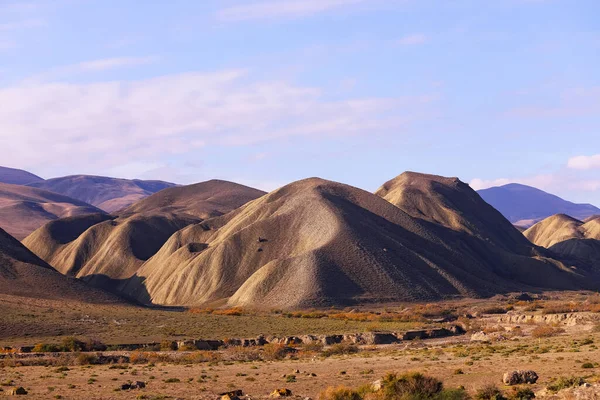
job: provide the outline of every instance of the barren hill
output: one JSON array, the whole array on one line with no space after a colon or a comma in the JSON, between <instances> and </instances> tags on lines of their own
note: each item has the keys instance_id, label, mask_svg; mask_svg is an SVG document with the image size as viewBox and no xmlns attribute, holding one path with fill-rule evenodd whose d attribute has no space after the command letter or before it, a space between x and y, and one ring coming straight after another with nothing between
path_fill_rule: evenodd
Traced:
<instances>
[{"instance_id":1,"label":"barren hill","mask_svg":"<svg viewBox=\"0 0 600 400\"><path fill-rule=\"evenodd\" d=\"M191 215L204 219L222 215L241 206L250 201L262 196L265 192L235 183L218 180L212 180L185 186L179 186L168 188L139 201L121 212L121 216L139 213L157 213L172 212Z\"/></svg>"},{"instance_id":2,"label":"barren hill","mask_svg":"<svg viewBox=\"0 0 600 400\"><path fill-rule=\"evenodd\" d=\"M549 217L556 214L566 214L580 220L587 218L594 215L600 214L600 209L590 204L578 204L567 201L559 197L529 186L518 184L508 184L508 185L481 190L478 192L483 199L499 211L512 223L520 226L529 227L545 218Z\"/></svg>"},{"instance_id":3,"label":"barren hill","mask_svg":"<svg viewBox=\"0 0 600 400\"><path fill-rule=\"evenodd\" d=\"M31 183L44 181L42 180L44 179L40 177L24 170L5 167L0 167L0 183L23 185Z\"/></svg>"},{"instance_id":4,"label":"barren hill","mask_svg":"<svg viewBox=\"0 0 600 400\"><path fill-rule=\"evenodd\" d=\"M82 282L62 275L32 253L18 241L0 228L0 294L50 299L63 299L83 301L92 303L109 302L117 302L118 299L99 290L91 288Z\"/></svg>"},{"instance_id":5,"label":"barren hill","mask_svg":"<svg viewBox=\"0 0 600 400\"><path fill-rule=\"evenodd\" d=\"M312 178L290 184L249 203L233 212L180 230L167 241L160 251L142 266L137 274L143 285L131 289L140 301L169 305L227 304L231 306L272 307L289 308L364 302L432 300L455 296L487 295L530 287L559 288L580 288L591 284L558 262L539 256L531 244L520 253L512 252L500 246L481 246L482 240L464 243L466 233L410 215L377 195L343 184ZM433 205L432 209L442 209L444 205Z\"/></svg>"},{"instance_id":6,"label":"barren hill","mask_svg":"<svg viewBox=\"0 0 600 400\"><path fill-rule=\"evenodd\" d=\"M454 230L464 232L505 249L525 254L531 250L531 245L515 227L499 212L483 200L469 185L464 183L457 178L450 178L412 172L406 172L386 183L375 193L412 216L445 226Z\"/></svg>"},{"instance_id":7,"label":"barren hill","mask_svg":"<svg viewBox=\"0 0 600 400\"><path fill-rule=\"evenodd\" d=\"M36 182L28 185L65 195L93 205L109 213L123 209L140 200L161 190L176 185L171 183L160 181L131 180L105 177L81 175L70 176L50 179L42 182Z\"/></svg>"},{"instance_id":8,"label":"barren hill","mask_svg":"<svg viewBox=\"0 0 600 400\"><path fill-rule=\"evenodd\" d=\"M0 226L17 239L22 239L45 223L59 218L94 213L102 213L101 210L91 205L69 197L48 191L26 186L6 184L0 183Z\"/></svg>"},{"instance_id":9,"label":"barren hill","mask_svg":"<svg viewBox=\"0 0 600 400\"><path fill-rule=\"evenodd\" d=\"M525 236L534 243L547 248L560 255L566 257L573 259L582 260L593 267L600 270L600 218L596 217L590 218L584 222L563 214L558 214L545 219L539 222L524 232Z\"/></svg>"},{"instance_id":10,"label":"barren hill","mask_svg":"<svg viewBox=\"0 0 600 400\"><path fill-rule=\"evenodd\" d=\"M137 214L126 217L120 217L104 215L91 215L62 219L50 222L34 232L23 241L28 248L63 274L79 278L93 285L118 292L126 280L132 277L140 266L156 252L173 233L192 223L200 222L198 218L167 213L153 215Z\"/></svg>"}]
</instances>

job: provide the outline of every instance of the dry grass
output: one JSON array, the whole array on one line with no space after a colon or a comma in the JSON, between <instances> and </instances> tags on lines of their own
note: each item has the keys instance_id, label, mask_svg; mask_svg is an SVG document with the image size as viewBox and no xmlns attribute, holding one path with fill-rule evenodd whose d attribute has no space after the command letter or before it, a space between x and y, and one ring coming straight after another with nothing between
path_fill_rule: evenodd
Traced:
<instances>
[{"instance_id":1,"label":"dry grass","mask_svg":"<svg viewBox=\"0 0 600 400\"><path fill-rule=\"evenodd\" d=\"M372 322L364 321L322 318L324 319L307 319L285 318L281 314L269 313L245 312L241 315L234 311L207 313L195 313L178 310L171 311L130 306L112 305L96 305L24 298L12 296L0 295L0 346L31 345L38 343L61 344L62 338L76 332L82 337L91 337L107 344L147 343L188 339L252 338L262 334L269 334L277 336L287 336L307 334L337 334L366 332ZM396 321L379 322L379 329L386 331L400 331L418 328L424 324Z\"/></svg>"},{"instance_id":2,"label":"dry grass","mask_svg":"<svg viewBox=\"0 0 600 400\"><path fill-rule=\"evenodd\" d=\"M558 327L554 327L549 325L542 325L533 329L532 333L531 331L531 336L535 338L542 338L555 336L564 333L564 329Z\"/></svg>"}]
</instances>

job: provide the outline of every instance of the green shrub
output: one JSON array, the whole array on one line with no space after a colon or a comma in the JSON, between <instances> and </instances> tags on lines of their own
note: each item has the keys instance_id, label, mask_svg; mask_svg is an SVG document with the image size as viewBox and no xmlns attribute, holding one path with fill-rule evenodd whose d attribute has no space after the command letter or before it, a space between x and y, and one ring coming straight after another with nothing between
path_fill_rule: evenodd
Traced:
<instances>
[{"instance_id":1,"label":"green shrub","mask_svg":"<svg viewBox=\"0 0 600 400\"><path fill-rule=\"evenodd\" d=\"M318 397L319 400L362 400L362 396L356 391L352 389L345 387L341 386L336 388L329 387L320 393Z\"/></svg>"},{"instance_id":2,"label":"green shrub","mask_svg":"<svg viewBox=\"0 0 600 400\"><path fill-rule=\"evenodd\" d=\"M530 388L524 387L517 387L513 389L513 391L509 396L509 400L530 400L535 398L535 394Z\"/></svg>"},{"instance_id":3,"label":"green shrub","mask_svg":"<svg viewBox=\"0 0 600 400\"><path fill-rule=\"evenodd\" d=\"M442 382L434 378L418 373L407 373L402 375L392 374L387 374L381 381L380 389L376 390L372 385L367 385L354 389L341 386L336 388L330 387L319 394L319 400L467 400L470 398L464 388L454 389L444 389Z\"/></svg>"},{"instance_id":4,"label":"green shrub","mask_svg":"<svg viewBox=\"0 0 600 400\"><path fill-rule=\"evenodd\" d=\"M85 353L81 353L77 355L76 359L76 363L79 365L88 365L97 364L98 362L98 357L94 354Z\"/></svg>"},{"instance_id":5,"label":"green shrub","mask_svg":"<svg viewBox=\"0 0 600 400\"><path fill-rule=\"evenodd\" d=\"M476 400L506 400L506 399L503 393L497 386L493 384L489 384L481 388L476 392L475 397Z\"/></svg>"},{"instance_id":6,"label":"green shrub","mask_svg":"<svg viewBox=\"0 0 600 400\"><path fill-rule=\"evenodd\" d=\"M37 343L32 350L32 352L40 352L44 353L53 352L60 352L63 350L58 345L45 343Z\"/></svg>"},{"instance_id":7,"label":"green shrub","mask_svg":"<svg viewBox=\"0 0 600 400\"><path fill-rule=\"evenodd\" d=\"M563 389L574 387L578 387L586 383L584 378L580 377L560 377L547 386L548 391L557 392Z\"/></svg>"},{"instance_id":8,"label":"green shrub","mask_svg":"<svg viewBox=\"0 0 600 400\"><path fill-rule=\"evenodd\" d=\"M582 363L582 368L587 369L591 369L595 367L594 364L588 362L583 364Z\"/></svg>"},{"instance_id":9,"label":"green shrub","mask_svg":"<svg viewBox=\"0 0 600 400\"><path fill-rule=\"evenodd\" d=\"M354 354L359 352L359 348L353 344L342 343L338 343L340 344L335 344L330 347L322 352L322 356L329 357L335 355L341 355Z\"/></svg>"},{"instance_id":10,"label":"green shrub","mask_svg":"<svg viewBox=\"0 0 600 400\"><path fill-rule=\"evenodd\" d=\"M65 337L62 341L62 347L63 351L72 352L78 352L86 350L85 345L83 342L74 337Z\"/></svg>"}]
</instances>

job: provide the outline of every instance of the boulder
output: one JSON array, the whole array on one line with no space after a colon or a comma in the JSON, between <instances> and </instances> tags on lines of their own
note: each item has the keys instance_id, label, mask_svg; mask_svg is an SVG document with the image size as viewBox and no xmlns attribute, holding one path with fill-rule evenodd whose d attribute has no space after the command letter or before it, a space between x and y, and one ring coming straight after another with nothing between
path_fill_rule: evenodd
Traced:
<instances>
[{"instance_id":1,"label":"boulder","mask_svg":"<svg viewBox=\"0 0 600 400\"><path fill-rule=\"evenodd\" d=\"M489 336L489 335L482 331L480 331L471 335L471 341L484 342L490 342L491 340L491 338Z\"/></svg>"},{"instance_id":2,"label":"boulder","mask_svg":"<svg viewBox=\"0 0 600 400\"><path fill-rule=\"evenodd\" d=\"M342 342L344 337L342 336L344 335L325 335L322 340L323 344L327 345L338 344Z\"/></svg>"},{"instance_id":3,"label":"boulder","mask_svg":"<svg viewBox=\"0 0 600 400\"><path fill-rule=\"evenodd\" d=\"M524 301L529 302L534 300L534 298L530 295L527 293L522 293L515 296L514 299L518 301Z\"/></svg>"},{"instance_id":4,"label":"boulder","mask_svg":"<svg viewBox=\"0 0 600 400\"><path fill-rule=\"evenodd\" d=\"M243 391L238 389L238 390L229 391L229 392L220 393L219 395L221 396L225 396L229 395L230 396L234 396L238 397L243 396Z\"/></svg>"},{"instance_id":5,"label":"boulder","mask_svg":"<svg viewBox=\"0 0 600 400\"><path fill-rule=\"evenodd\" d=\"M27 390L24 389L26 388L20 387L15 387L17 388L12 388L8 393L8 395L26 395L28 394Z\"/></svg>"},{"instance_id":6,"label":"boulder","mask_svg":"<svg viewBox=\"0 0 600 400\"><path fill-rule=\"evenodd\" d=\"M277 389L273 391L270 395L270 397L287 397L292 396L292 391L289 389L284 388L282 389Z\"/></svg>"},{"instance_id":7,"label":"boulder","mask_svg":"<svg viewBox=\"0 0 600 400\"><path fill-rule=\"evenodd\" d=\"M306 335L299 337L301 338L303 343L306 344L307 344L319 342L322 340L317 336L313 335Z\"/></svg>"},{"instance_id":8,"label":"boulder","mask_svg":"<svg viewBox=\"0 0 600 400\"><path fill-rule=\"evenodd\" d=\"M382 388L382 380L380 379L373 382L372 382L371 386L372 390L376 392L381 390Z\"/></svg>"},{"instance_id":9,"label":"boulder","mask_svg":"<svg viewBox=\"0 0 600 400\"><path fill-rule=\"evenodd\" d=\"M531 370L515 370L517 371L506 372L503 376L503 380L504 384L509 386L521 384L533 384L537 382L538 378L537 373Z\"/></svg>"},{"instance_id":10,"label":"boulder","mask_svg":"<svg viewBox=\"0 0 600 400\"><path fill-rule=\"evenodd\" d=\"M231 391L218 394L222 397L219 398L222 400L240 400L240 397L244 395L242 390L235 390Z\"/></svg>"},{"instance_id":11,"label":"boulder","mask_svg":"<svg viewBox=\"0 0 600 400\"><path fill-rule=\"evenodd\" d=\"M427 338L427 334L425 330L417 330L413 331L408 331L403 334L402 339L403 340L408 340L423 339Z\"/></svg>"},{"instance_id":12,"label":"boulder","mask_svg":"<svg viewBox=\"0 0 600 400\"><path fill-rule=\"evenodd\" d=\"M283 344L288 345L298 345L303 343L301 342L303 342L301 338L294 336L289 336L288 338L287 336L283 342Z\"/></svg>"}]
</instances>

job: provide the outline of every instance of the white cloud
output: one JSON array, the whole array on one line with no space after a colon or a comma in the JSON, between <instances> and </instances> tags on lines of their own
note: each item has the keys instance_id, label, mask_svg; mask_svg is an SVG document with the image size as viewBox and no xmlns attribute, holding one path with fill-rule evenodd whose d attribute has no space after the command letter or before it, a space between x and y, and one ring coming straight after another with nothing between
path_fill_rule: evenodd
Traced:
<instances>
[{"instance_id":1,"label":"white cloud","mask_svg":"<svg viewBox=\"0 0 600 400\"><path fill-rule=\"evenodd\" d=\"M600 154L589 156L579 156L573 157L568 160L568 168L580 170L596 169L600 168Z\"/></svg>"},{"instance_id":2,"label":"white cloud","mask_svg":"<svg viewBox=\"0 0 600 400\"><path fill-rule=\"evenodd\" d=\"M520 178L500 178L491 180L487 180L478 178L472 179L469 184L474 190L480 190L499 186L503 186L512 183L517 183L538 188L544 190L552 189L560 179L556 176L551 174L546 174L542 175L538 175L530 177Z\"/></svg>"},{"instance_id":3,"label":"white cloud","mask_svg":"<svg viewBox=\"0 0 600 400\"><path fill-rule=\"evenodd\" d=\"M37 82L56 81L66 77L71 77L75 74L99 72L123 68L129 68L151 64L159 60L157 56L150 56L146 57L119 57L102 59L87 61L55 68L45 72L27 78L25 82L33 83Z\"/></svg>"},{"instance_id":4,"label":"white cloud","mask_svg":"<svg viewBox=\"0 0 600 400\"><path fill-rule=\"evenodd\" d=\"M480 190L499 186L503 186L507 184L511 183L511 180L504 178L497 179L493 180L488 180L477 178L473 178L468 184L475 190Z\"/></svg>"},{"instance_id":5,"label":"white cloud","mask_svg":"<svg viewBox=\"0 0 600 400\"><path fill-rule=\"evenodd\" d=\"M150 64L156 61L157 57L123 57L119 58L110 58L84 62L66 68L71 68L84 71L100 71L118 68L136 66Z\"/></svg>"},{"instance_id":6,"label":"white cloud","mask_svg":"<svg viewBox=\"0 0 600 400\"><path fill-rule=\"evenodd\" d=\"M396 43L402 46L410 46L417 45L425 43L428 39L426 35L418 33L414 34L407 35L401 38Z\"/></svg>"},{"instance_id":7,"label":"white cloud","mask_svg":"<svg viewBox=\"0 0 600 400\"><path fill-rule=\"evenodd\" d=\"M413 119L427 117L435 97L429 96L398 98L364 98L329 101L320 89L296 85L281 81L253 81L244 70L227 70L211 73L192 73L166 76L132 82L70 83L32 83L0 89L0 158L3 164L36 169L64 169L81 170L81 166L102 171L124 165L140 166L142 162L160 163L174 154L201 154L202 146L247 144L294 136L319 137L336 135L343 136L390 132L401 133L403 127Z\"/></svg>"},{"instance_id":8,"label":"white cloud","mask_svg":"<svg viewBox=\"0 0 600 400\"><path fill-rule=\"evenodd\" d=\"M302 17L328 11L332 9L343 7L350 5L366 2L368 0L272 0L270 1L256 2L249 4L234 6L222 9L217 12L217 18L223 21L239 21L261 19L286 18L293 18Z\"/></svg>"}]
</instances>

